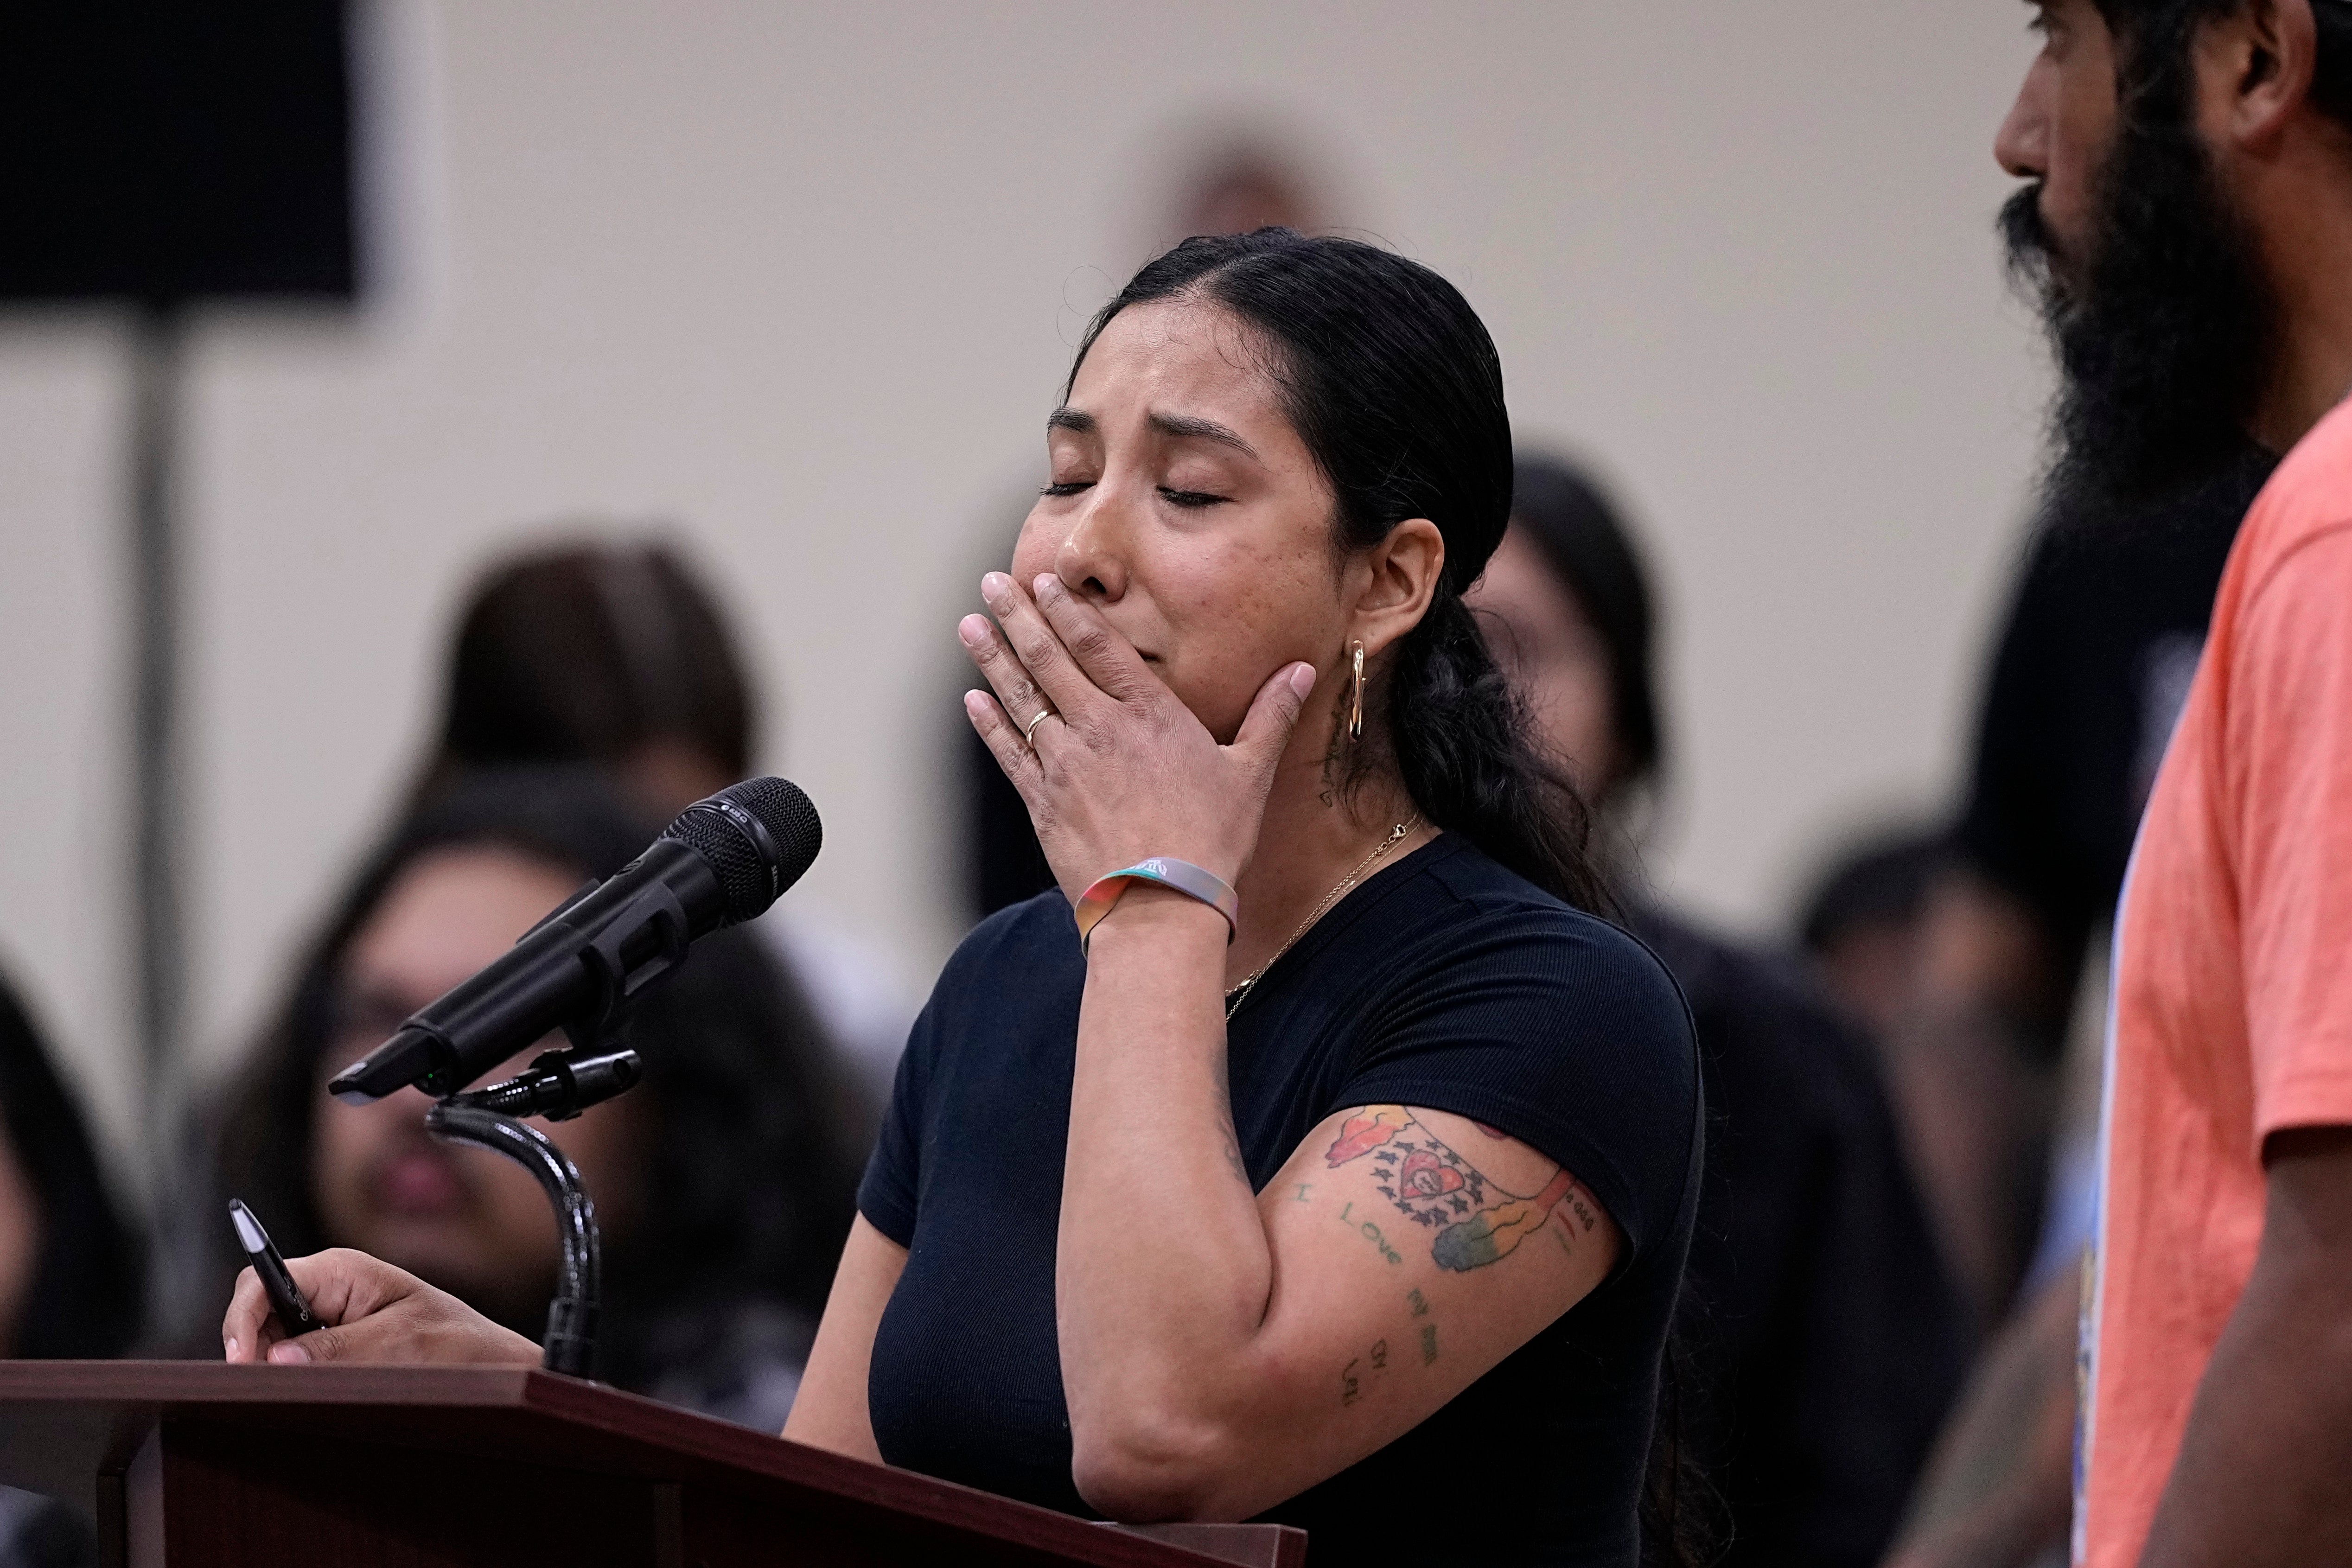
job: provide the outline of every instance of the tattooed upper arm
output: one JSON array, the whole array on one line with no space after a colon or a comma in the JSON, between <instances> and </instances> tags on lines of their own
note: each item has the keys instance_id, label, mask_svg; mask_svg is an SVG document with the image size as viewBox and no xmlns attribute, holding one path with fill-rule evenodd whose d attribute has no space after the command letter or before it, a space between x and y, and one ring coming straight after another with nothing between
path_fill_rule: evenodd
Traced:
<instances>
[{"instance_id":1,"label":"tattooed upper arm","mask_svg":"<svg viewBox=\"0 0 2352 1568\"><path fill-rule=\"evenodd\" d=\"M1147 1469L1171 1488L1173 1518L1245 1519L1326 1479L1404 1435L1537 1335L1606 1278L1624 1246L1615 1224L1575 1176L1537 1150L1462 1117L1400 1105L1370 1105L1336 1113L1314 1130L1255 1197L1271 1262L1265 1302L1247 1330L1247 1347L1233 1366L1196 1369L1173 1399L1183 1419L1153 1425ZM1560 1390L1529 1385L1527 1397L1547 1401Z\"/></svg>"},{"instance_id":2,"label":"tattooed upper arm","mask_svg":"<svg viewBox=\"0 0 2352 1568\"><path fill-rule=\"evenodd\" d=\"M1328 1119L1297 1150L1259 1199L1276 1257L1276 1299L1268 1324L1278 1324L1279 1363L1308 1408L1329 1411L1328 1453L1355 1457L1402 1434L1547 1326L1605 1278L1622 1247L1622 1235L1590 1191L1556 1162L1500 1131L1459 1116L1394 1104L1365 1106Z\"/></svg>"},{"instance_id":3,"label":"tattooed upper arm","mask_svg":"<svg viewBox=\"0 0 2352 1568\"><path fill-rule=\"evenodd\" d=\"M1389 1104L1364 1108L1345 1117L1323 1156L1329 1170L1364 1162L1375 1192L1428 1234L1429 1257L1442 1268L1461 1273L1496 1263L1547 1228L1562 1249L1573 1253L1578 1241L1591 1238L1602 1221L1598 1205L1565 1168L1537 1156L1549 1170L1538 1187L1528 1192L1511 1191L1438 1133L1432 1123L1437 1114ZM1508 1143L1518 1152L1511 1162L1524 1172L1529 1151L1497 1130L1456 1117L1491 1143Z\"/></svg>"}]
</instances>

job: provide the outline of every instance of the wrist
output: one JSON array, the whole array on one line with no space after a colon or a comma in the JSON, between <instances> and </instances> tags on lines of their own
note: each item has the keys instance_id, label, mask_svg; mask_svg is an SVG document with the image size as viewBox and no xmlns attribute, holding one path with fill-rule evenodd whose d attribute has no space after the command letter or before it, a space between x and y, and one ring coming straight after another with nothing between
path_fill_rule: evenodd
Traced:
<instances>
[{"instance_id":1,"label":"wrist","mask_svg":"<svg viewBox=\"0 0 2352 1568\"><path fill-rule=\"evenodd\" d=\"M1090 933L1089 960L1120 956L1128 949L1198 946L1220 963L1231 932L1225 919L1215 908L1174 889L1139 880L1129 884L1111 910L1094 925Z\"/></svg>"},{"instance_id":2,"label":"wrist","mask_svg":"<svg viewBox=\"0 0 2352 1568\"><path fill-rule=\"evenodd\" d=\"M1127 895L1142 887L1175 894L1213 910L1223 923L1229 943L1237 932L1239 900L1234 887L1216 874L1189 861L1164 857L1153 857L1106 875L1088 886L1074 901L1073 913L1083 952L1090 949L1092 931L1110 914Z\"/></svg>"}]
</instances>

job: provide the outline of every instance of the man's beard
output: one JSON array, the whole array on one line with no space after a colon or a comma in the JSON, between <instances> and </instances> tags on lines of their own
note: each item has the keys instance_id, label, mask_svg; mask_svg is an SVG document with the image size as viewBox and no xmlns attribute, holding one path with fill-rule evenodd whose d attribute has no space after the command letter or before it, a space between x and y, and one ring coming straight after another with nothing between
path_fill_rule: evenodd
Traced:
<instances>
[{"instance_id":1,"label":"man's beard","mask_svg":"<svg viewBox=\"0 0 2352 1568\"><path fill-rule=\"evenodd\" d=\"M2273 353L2275 309L2251 234L2221 191L2211 159L2182 116L2154 114L2122 123L2095 184L2095 215L2087 258L2067 257L2042 218L2038 186L2019 192L2004 205L1999 221L2013 278L2036 297L2053 342L2063 381L2053 416L2053 454L2045 499L2051 520L2064 528L2126 520L2242 458Z\"/></svg>"}]
</instances>

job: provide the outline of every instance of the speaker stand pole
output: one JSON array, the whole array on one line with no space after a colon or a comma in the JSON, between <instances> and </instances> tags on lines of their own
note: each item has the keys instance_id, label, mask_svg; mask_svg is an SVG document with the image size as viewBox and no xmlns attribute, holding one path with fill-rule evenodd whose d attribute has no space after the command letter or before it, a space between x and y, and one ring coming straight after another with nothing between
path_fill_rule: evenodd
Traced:
<instances>
[{"instance_id":1,"label":"speaker stand pole","mask_svg":"<svg viewBox=\"0 0 2352 1568\"><path fill-rule=\"evenodd\" d=\"M131 763L134 824L131 880L131 952L135 954L140 1109L151 1182L168 1163L179 1130L173 1125L178 1056L184 1026L185 981L182 895L182 766L180 755L180 545L174 527L175 479L185 315L177 301L154 299L138 304L132 328L132 385L129 454L131 471L130 595L132 693Z\"/></svg>"}]
</instances>

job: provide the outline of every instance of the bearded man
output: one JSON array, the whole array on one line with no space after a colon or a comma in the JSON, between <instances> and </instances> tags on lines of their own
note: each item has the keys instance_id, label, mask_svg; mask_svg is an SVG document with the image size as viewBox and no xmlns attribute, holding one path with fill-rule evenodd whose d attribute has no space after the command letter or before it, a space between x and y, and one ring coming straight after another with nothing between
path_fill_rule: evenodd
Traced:
<instances>
[{"instance_id":1,"label":"bearded man","mask_svg":"<svg viewBox=\"0 0 2352 1568\"><path fill-rule=\"evenodd\" d=\"M2352 1563L2352 1512L2339 1493L2352 1465L2352 412L2336 407L2352 384L2352 5L2344 0L2051 0L2034 8L2045 42L1997 142L2003 167L2033 183L2004 214L2011 243L2043 291L2064 382L2056 414L2055 506L2072 517L2118 519L2224 463L2247 437L2285 457L2240 529L2215 602L2206 649L2148 802L2120 911L2102 1127L2102 1198L2084 1321L2074 1555L2094 1568Z\"/></svg>"}]
</instances>

